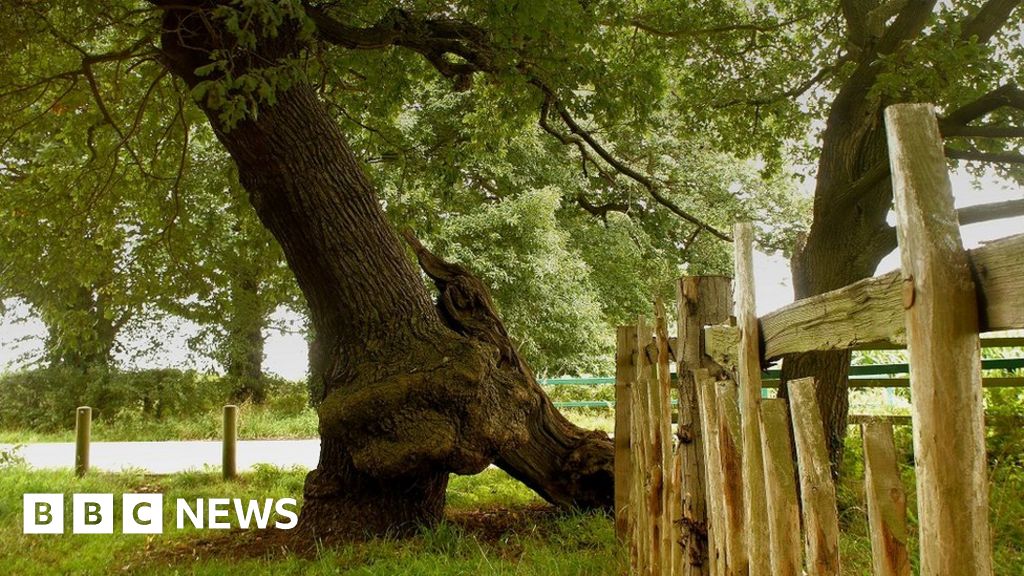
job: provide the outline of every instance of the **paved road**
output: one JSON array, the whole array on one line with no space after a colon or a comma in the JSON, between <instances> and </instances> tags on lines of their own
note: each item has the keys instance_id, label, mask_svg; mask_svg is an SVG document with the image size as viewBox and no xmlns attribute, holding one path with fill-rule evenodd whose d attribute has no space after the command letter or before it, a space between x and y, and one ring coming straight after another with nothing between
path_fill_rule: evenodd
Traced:
<instances>
[{"instance_id":1,"label":"paved road","mask_svg":"<svg viewBox=\"0 0 1024 576\"><path fill-rule=\"evenodd\" d=\"M159 474L201 469L207 465L220 469L222 456L222 444L218 441L167 441L163 442L92 442L90 452L90 468L111 471L120 471L126 468L140 469ZM303 440L273 440L239 441L237 451L237 466L240 471L251 469L257 462L283 467L299 466L308 469L314 468L318 460L320 443L319 439ZM21 447L18 453L34 468L55 468L74 467L74 442L28 444ZM11 449L11 444L0 444L0 450Z\"/></svg>"}]
</instances>

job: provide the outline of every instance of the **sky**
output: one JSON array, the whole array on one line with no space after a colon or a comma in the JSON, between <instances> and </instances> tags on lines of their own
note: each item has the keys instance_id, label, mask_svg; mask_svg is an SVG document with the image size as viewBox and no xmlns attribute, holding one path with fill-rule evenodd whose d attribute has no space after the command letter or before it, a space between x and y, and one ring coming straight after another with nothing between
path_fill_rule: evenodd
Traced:
<instances>
[{"instance_id":1,"label":"sky","mask_svg":"<svg viewBox=\"0 0 1024 576\"><path fill-rule=\"evenodd\" d=\"M788 261L780 256L755 252L754 266L758 315L763 315L793 301L791 275ZM26 354L39 354L45 332L41 322L11 323L12 318L24 313L24 309L15 309L0 319L0 371L15 367L18 359ZM304 379L307 369L307 345L302 335L267 332L265 371L293 380ZM1024 198L1024 191L1020 186L993 178L986 178L979 184L974 183L965 170L950 173L957 207ZM180 320L159 331L166 336L157 352L144 360L134 362L138 368L175 366L208 369L210 365L198 364L187 354L187 337L195 329L187 323ZM1024 216L961 227L961 232L966 249L976 247L987 241L1024 232ZM895 251L880 263L877 274L899 268L899 253ZM277 312L279 321L287 319L287 312Z\"/></svg>"}]
</instances>

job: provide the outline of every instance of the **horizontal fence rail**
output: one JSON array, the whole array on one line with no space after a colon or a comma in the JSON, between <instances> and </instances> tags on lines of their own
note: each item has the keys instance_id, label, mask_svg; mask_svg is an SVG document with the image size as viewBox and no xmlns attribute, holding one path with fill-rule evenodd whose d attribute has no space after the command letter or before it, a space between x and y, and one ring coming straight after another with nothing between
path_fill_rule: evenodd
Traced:
<instances>
[{"instance_id":1,"label":"horizontal fence rail","mask_svg":"<svg viewBox=\"0 0 1024 576\"><path fill-rule=\"evenodd\" d=\"M909 374L909 365L905 363L892 364L852 365L849 370L851 388L902 387L906 386L905 379L901 378L878 379L856 378L857 376ZM615 377L580 377L578 378L546 378L537 380L543 386L557 386L570 385L591 386L615 384ZM1011 370L1024 369L1024 358L982 359L982 370ZM988 378L995 384L987 387L1024 387L1024 378L1004 377L1006 378ZM761 372L765 388L777 388L781 370L774 369ZM1015 343L1024 346L1024 339L1012 339ZM885 384L886 379L897 382L890 385Z\"/></svg>"}]
</instances>

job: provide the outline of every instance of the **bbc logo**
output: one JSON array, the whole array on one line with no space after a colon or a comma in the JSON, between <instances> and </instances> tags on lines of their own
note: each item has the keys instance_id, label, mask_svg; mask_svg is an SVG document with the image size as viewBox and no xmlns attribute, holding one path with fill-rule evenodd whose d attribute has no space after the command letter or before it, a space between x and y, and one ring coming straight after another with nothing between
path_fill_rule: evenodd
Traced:
<instances>
[{"instance_id":1,"label":"bbc logo","mask_svg":"<svg viewBox=\"0 0 1024 576\"><path fill-rule=\"evenodd\" d=\"M72 534L112 534L114 526L114 494L83 494L72 494ZM64 494L23 494L23 534L62 534L65 528L64 517ZM122 531L126 534L158 534L163 532L163 494L122 494Z\"/></svg>"}]
</instances>

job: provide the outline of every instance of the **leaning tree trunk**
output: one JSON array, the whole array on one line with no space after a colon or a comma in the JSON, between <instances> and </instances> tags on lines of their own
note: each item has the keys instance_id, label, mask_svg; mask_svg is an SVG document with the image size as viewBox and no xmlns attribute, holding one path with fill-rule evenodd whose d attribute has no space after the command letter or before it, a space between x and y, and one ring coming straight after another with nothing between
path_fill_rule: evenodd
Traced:
<instances>
[{"instance_id":1,"label":"leaning tree trunk","mask_svg":"<svg viewBox=\"0 0 1024 576\"><path fill-rule=\"evenodd\" d=\"M243 120L229 129L221 124L217 110L204 109L215 132L238 166L240 178L261 221L277 239L308 302L317 339L312 367L318 385L321 452L318 467L307 476L300 526L320 536L399 532L442 516L448 473L475 474L495 461L554 503L587 507L612 504L612 445L606 436L581 431L559 415L513 349L482 285L458 266L446 265L418 246L418 255L442 292L436 307L411 259L382 212L378 197L338 126L311 86L301 83L277 95L277 103L260 108L258 119ZM199 79L193 72L217 46L204 21L173 9L167 12L162 47L165 63L193 87ZM285 32L257 47L264 62L294 53L294 43Z\"/></svg>"},{"instance_id":2,"label":"leaning tree trunk","mask_svg":"<svg viewBox=\"0 0 1024 576\"><path fill-rule=\"evenodd\" d=\"M831 118L823 139L822 155L819 166L813 223L805 243L795 254L792 264L795 296L800 299L835 290L862 279L873 276L880 261L894 246L894 234L886 219L892 196L891 183L885 170L879 170L878 166L887 166L887 151L884 132L880 124L869 121L858 123L840 113ZM838 475L843 459L848 413L848 376L851 354L849 350L804 353L787 356L783 362L781 395L786 396L785 381L813 375L817 380L817 397L826 434L833 475Z\"/></svg>"}]
</instances>

